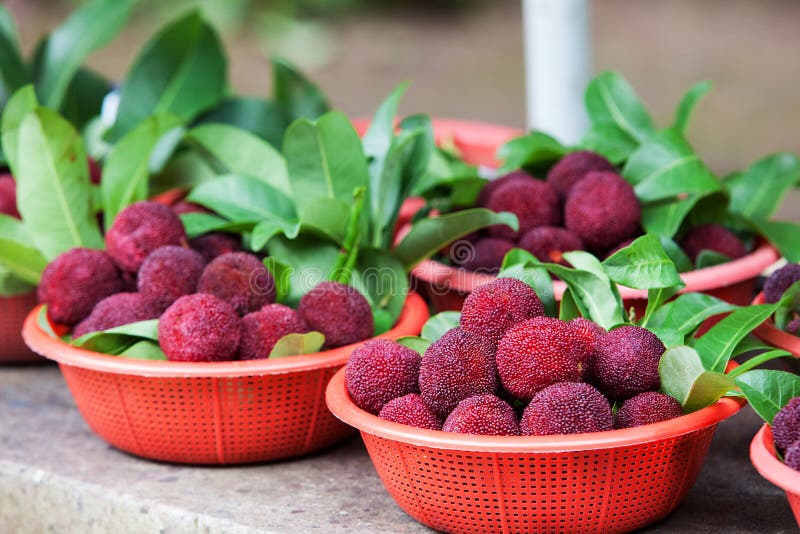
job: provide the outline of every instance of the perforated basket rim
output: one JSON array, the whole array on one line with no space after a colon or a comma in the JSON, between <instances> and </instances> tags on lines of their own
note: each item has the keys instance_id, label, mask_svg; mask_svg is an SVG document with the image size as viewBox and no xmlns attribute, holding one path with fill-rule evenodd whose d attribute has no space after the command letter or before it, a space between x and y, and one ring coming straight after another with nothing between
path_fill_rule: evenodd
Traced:
<instances>
[{"instance_id":1,"label":"perforated basket rim","mask_svg":"<svg viewBox=\"0 0 800 534\"><path fill-rule=\"evenodd\" d=\"M313 354L292 356L276 359L265 359L242 361L210 362L179 362L138 360L122 358L78 348L52 337L40 328L37 320L42 306L37 306L26 318L22 333L25 341L32 350L47 358L64 365L117 374L150 377L210 377L223 378L283 374L343 365L354 348L363 342ZM412 292L407 297L397 323L393 328L376 337L387 339L395 339L408 335L418 335L429 314L427 306L420 296Z\"/></svg>"},{"instance_id":2,"label":"perforated basket rim","mask_svg":"<svg viewBox=\"0 0 800 534\"><path fill-rule=\"evenodd\" d=\"M796 495L800 494L800 473L789 467L778 459L775 451L773 438L770 426L765 423L751 441L750 450L751 462L759 473L766 479L785 491Z\"/></svg>"},{"instance_id":3,"label":"perforated basket rim","mask_svg":"<svg viewBox=\"0 0 800 534\"><path fill-rule=\"evenodd\" d=\"M755 329L754 334L762 340L771 344L778 348L786 350L790 352L796 357L800 357L800 337L791 334L777 328L771 318L770 317ZM754 305L765 304L763 292L757 295L752 303Z\"/></svg>"},{"instance_id":4,"label":"perforated basket rim","mask_svg":"<svg viewBox=\"0 0 800 534\"><path fill-rule=\"evenodd\" d=\"M757 276L781 257L773 246L764 241L755 250L743 257L726 263L679 274L686 286L680 292L701 292L736 284ZM461 292L470 293L480 286L495 281L495 276L458 269L433 260L425 260L416 266L411 273L414 277L440 287L448 287ZM622 299L647 299L647 291L618 286ZM556 279L553 283L555 297L560 299L566 289L566 283Z\"/></svg>"},{"instance_id":5,"label":"perforated basket rim","mask_svg":"<svg viewBox=\"0 0 800 534\"><path fill-rule=\"evenodd\" d=\"M358 408L352 401L344 386L344 368L336 373L329 383L326 392L326 400L329 410L339 419L365 433L391 440L422 447L468 452L547 453L606 449L638 445L667 439L694 432L719 423L739 411L747 403L741 398L724 397L714 404L695 412L663 422L627 429L581 434L550 436L488 436L452 433L425 429L387 421Z\"/></svg>"}]
</instances>

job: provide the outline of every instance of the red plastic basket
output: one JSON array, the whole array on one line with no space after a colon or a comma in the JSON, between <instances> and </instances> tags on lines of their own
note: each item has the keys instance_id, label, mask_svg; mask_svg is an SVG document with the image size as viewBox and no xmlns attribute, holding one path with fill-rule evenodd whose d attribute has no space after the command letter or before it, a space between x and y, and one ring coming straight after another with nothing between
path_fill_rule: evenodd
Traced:
<instances>
[{"instance_id":1,"label":"red plastic basket","mask_svg":"<svg viewBox=\"0 0 800 534\"><path fill-rule=\"evenodd\" d=\"M34 351L58 362L79 410L91 428L106 441L118 448L141 457L168 462L196 464L234 464L275 460L309 453L337 443L353 432L333 416L324 405L324 392L328 381L346 362L356 344L315 354L272 359L209 363L195 363L133 360L91 352L74 347L50 336L39 327L37 308L28 315L23 332L24 339ZM408 295L402 314L394 328L379 337L394 339L408 335L417 335L428 316L426 304L417 294Z\"/></svg>"},{"instance_id":2,"label":"red plastic basket","mask_svg":"<svg viewBox=\"0 0 800 534\"><path fill-rule=\"evenodd\" d=\"M639 528L659 520L674 510L692 486L700 471L718 423L736 413L745 403L741 399L725 398L702 410L665 422L624 430L565 436L523 437L475 436L420 429L383 420L358 408L346 393L343 371L337 373L329 384L326 395L328 406L335 416L359 429L376 470L391 495L410 516L434 529L456 533L522 532L622 532Z\"/></svg>"},{"instance_id":3,"label":"red plastic basket","mask_svg":"<svg viewBox=\"0 0 800 534\"><path fill-rule=\"evenodd\" d=\"M0 297L0 364L16 364L43 363L47 361L33 352L27 347L20 334L27 314L38 304L36 293L32 292L15 296L5 297Z\"/></svg>"},{"instance_id":4,"label":"red plastic basket","mask_svg":"<svg viewBox=\"0 0 800 534\"><path fill-rule=\"evenodd\" d=\"M757 471L766 479L785 491L796 520L800 527L800 473L787 466L777 458L771 430L768 424L764 425L752 440L750 448L750 458Z\"/></svg>"}]
</instances>

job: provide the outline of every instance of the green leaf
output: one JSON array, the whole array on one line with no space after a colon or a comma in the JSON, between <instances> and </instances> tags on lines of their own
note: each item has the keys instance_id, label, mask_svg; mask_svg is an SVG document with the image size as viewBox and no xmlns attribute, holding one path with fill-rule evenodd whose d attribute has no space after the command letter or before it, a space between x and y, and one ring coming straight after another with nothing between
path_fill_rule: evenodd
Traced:
<instances>
[{"instance_id":1,"label":"green leaf","mask_svg":"<svg viewBox=\"0 0 800 534\"><path fill-rule=\"evenodd\" d=\"M668 256L675 264L679 272L683 273L692 270L693 266L691 261L683 250L675 241L668 237L662 236L660 238L661 245Z\"/></svg>"},{"instance_id":2,"label":"green leaf","mask_svg":"<svg viewBox=\"0 0 800 534\"><path fill-rule=\"evenodd\" d=\"M535 173L544 172L573 150L565 146L554 138L540 131L533 131L529 133L513 139L500 146L497 152L497 158L504 162L500 172L505 172L519 168L523 168Z\"/></svg>"},{"instance_id":3,"label":"green leaf","mask_svg":"<svg viewBox=\"0 0 800 534\"><path fill-rule=\"evenodd\" d=\"M531 261L532 255L524 250L515 248L508 252L504 258L501 269L496 277L501 278L513 278L521 280L533 288L544 306L545 314L552 317L556 316L556 305L552 279L546 269Z\"/></svg>"},{"instance_id":4,"label":"green leaf","mask_svg":"<svg viewBox=\"0 0 800 534\"><path fill-rule=\"evenodd\" d=\"M101 113L103 100L113 88L111 83L102 76L88 69L79 69L73 78L69 86L61 107L62 113L78 130L82 130L84 126Z\"/></svg>"},{"instance_id":5,"label":"green leaf","mask_svg":"<svg viewBox=\"0 0 800 534\"><path fill-rule=\"evenodd\" d=\"M680 200L693 194L704 196L720 190L720 183L711 171L700 159L680 132L672 129L666 129L654 135L631 155L623 170L623 175L634 187L637 197L644 202L654 201L672 198Z\"/></svg>"},{"instance_id":6,"label":"green leaf","mask_svg":"<svg viewBox=\"0 0 800 534\"><path fill-rule=\"evenodd\" d=\"M37 326L51 337L57 339L60 337L56 334L48 317L46 305L42 305L37 316Z\"/></svg>"},{"instance_id":7,"label":"green leaf","mask_svg":"<svg viewBox=\"0 0 800 534\"><path fill-rule=\"evenodd\" d=\"M148 116L156 114L174 114L188 122L217 103L222 97L226 87L226 60L217 34L202 18L196 10L171 23L147 43L123 81L120 92L119 108L116 122L110 133L110 137L115 140L134 128Z\"/></svg>"},{"instance_id":8,"label":"green leaf","mask_svg":"<svg viewBox=\"0 0 800 534\"><path fill-rule=\"evenodd\" d=\"M460 211L433 218L428 218L418 221L412 226L410 231L395 249L395 254L408 270L424 259L429 257L449 243L474 231L496 224L504 224L515 230L518 229L518 222L515 215L505 212L497 213L481 208L476 208Z\"/></svg>"},{"instance_id":9,"label":"green leaf","mask_svg":"<svg viewBox=\"0 0 800 534\"><path fill-rule=\"evenodd\" d=\"M564 321L569 321L575 318L582 317L580 309L579 309L570 289L568 287L563 293L559 309L558 318Z\"/></svg>"},{"instance_id":10,"label":"green leaf","mask_svg":"<svg viewBox=\"0 0 800 534\"><path fill-rule=\"evenodd\" d=\"M256 224L255 222L232 222L226 219L207 213L192 212L179 215L188 236L192 239L210 232L222 232L237 233L250 232Z\"/></svg>"},{"instance_id":11,"label":"green leaf","mask_svg":"<svg viewBox=\"0 0 800 534\"><path fill-rule=\"evenodd\" d=\"M800 224L784 221L776 221L754 220L752 222L760 234L764 236L768 241L780 251L781 255L785 257L789 262L795 263L800 262Z\"/></svg>"},{"instance_id":12,"label":"green leaf","mask_svg":"<svg viewBox=\"0 0 800 534\"><path fill-rule=\"evenodd\" d=\"M323 347L325 340L325 336L319 332L314 331L306 333L298 333L288 334L280 338L273 347L268 357L272 359L299 355L313 354L319 352Z\"/></svg>"},{"instance_id":13,"label":"green leaf","mask_svg":"<svg viewBox=\"0 0 800 534\"><path fill-rule=\"evenodd\" d=\"M642 206L642 226L647 233L654 234L663 238L671 238L677 233L685 219L702 197L695 194L685 198L679 197L652 202L650 202Z\"/></svg>"},{"instance_id":14,"label":"green leaf","mask_svg":"<svg viewBox=\"0 0 800 534\"><path fill-rule=\"evenodd\" d=\"M71 248L82 247L102 249L104 244L91 204L91 194L87 160L82 141L79 135L69 123L55 112L45 108L39 108L24 119L19 130L19 159L17 169L17 193L19 210L31 235L33 243L49 261Z\"/></svg>"},{"instance_id":15,"label":"green leaf","mask_svg":"<svg viewBox=\"0 0 800 534\"><path fill-rule=\"evenodd\" d=\"M72 79L88 55L93 51L108 44L122 28L127 20L134 2L130 0L92 0L72 13L66 21L50 34L42 50L36 73L36 85L43 105L55 109L59 109Z\"/></svg>"},{"instance_id":16,"label":"green leaf","mask_svg":"<svg viewBox=\"0 0 800 534\"><path fill-rule=\"evenodd\" d=\"M139 341L134 344L120 353L119 356L131 359L161 361L166 361L167 357L161 349L158 343L150 341Z\"/></svg>"},{"instance_id":17,"label":"green leaf","mask_svg":"<svg viewBox=\"0 0 800 534\"><path fill-rule=\"evenodd\" d=\"M679 285L683 285L675 265L664 250L657 236L647 234L638 238L628 246L618 251L602 262L603 266L611 279L624 286L639 289L652 289L673 287Z\"/></svg>"},{"instance_id":18,"label":"green leaf","mask_svg":"<svg viewBox=\"0 0 800 534\"><path fill-rule=\"evenodd\" d=\"M715 251L703 249L698 255L695 263L696 269L701 269L718 265L730 262L731 258Z\"/></svg>"},{"instance_id":19,"label":"green leaf","mask_svg":"<svg viewBox=\"0 0 800 534\"><path fill-rule=\"evenodd\" d=\"M414 336L405 336L397 339L397 343L413 350L420 354L420 357L424 355L427 349L431 344L431 342L420 337Z\"/></svg>"},{"instance_id":20,"label":"green leaf","mask_svg":"<svg viewBox=\"0 0 800 534\"><path fill-rule=\"evenodd\" d=\"M30 246L32 240L30 235L22 223L16 219L0 213L0 265L21 280L30 284L38 284L42 273L48 263L46 259L36 248Z\"/></svg>"},{"instance_id":21,"label":"green leaf","mask_svg":"<svg viewBox=\"0 0 800 534\"><path fill-rule=\"evenodd\" d=\"M687 293L679 296L673 301L663 306L652 316L648 327L663 340L666 338L675 341L669 342L665 341L665 345L669 346L684 343L684 338L694 331L706 320L716 315L733 311L737 307L710 295L698 293Z\"/></svg>"},{"instance_id":22,"label":"green leaf","mask_svg":"<svg viewBox=\"0 0 800 534\"><path fill-rule=\"evenodd\" d=\"M684 408L684 412L690 413L710 405L718 400L734 387L734 380L723 373L707 371L704 366L697 352L689 346L678 346L669 349L662 355L659 365L662 391L678 400Z\"/></svg>"},{"instance_id":23,"label":"green leaf","mask_svg":"<svg viewBox=\"0 0 800 534\"><path fill-rule=\"evenodd\" d=\"M592 80L586 89L585 98L585 105L592 124L612 124L631 138L640 143L645 141L654 133L655 129L651 118L632 88L619 74L612 72L604 72Z\"/></svg>"},{"instance_id":24,"label":"green leaf","mask_svg":"<svg viewBox=\"0 0 800 534\"><path fill-rule=\"evenodd\" d=\"M437 198L441 196L448 198L453 206L466 207L474 206L479 193L487 183L487 179L480 176L477 168L462 161L458 156L438 147L433 147L428 162L428 166L424 173L418 179L410 191L411 196L422 196L426 198Z\"/></svg>"},{"instance_id":25,"label":"green leaf","mask_svg":"<svg viewBox=\"0 0 800 534\"><path fill-rule=\"evenodd\" d=\"M188 190L200 184L216 178L218 174L194 151L187 150L177 152L161 171L150 178L150 190L154 194L177 188Z\"/></svg>"},{"instance_id":26,"label":"green leaf","mask_svg":"<svg viewBox=\"0 0 800 534\"><path fill-rule=\"evenodd\" d=\"M204 206L234 222L253 222L268 221L287 226L291 225L296 221L296 217L291 200L278 190L261 180L249 176L233 175L226 175L198 185L188 196L187 200Z\"/></svg>"},{"instance_id":27,"label":"green leaf","mask_svg":"<svg viewBox=\"0 0 800 534\"><path fill-rule=\"evenodd\" d=\"M18 174L17 168L19 137L19 129L24 118L32 111L38 107L38 103L33 85L27 85L16 91L7 103L3 112L2 121L2 143L5 156L8 161L14 175Z\"/></svg>"},{"instance_id":28,"label":"green leaf","mask_svg":"<svg viewBox=\"0 0 800 534\"><path fill-rule=\"evenodd\" d=\"M271 61L272 67L272 85L275 102L281 110L287 123L300 118L315 119L329 111L330 107L322 91L286 60L274 56Z\"/></svg>"},{"instance_id":29,"label":"green leaf","mask_svg":"<svg viewBox=\"0 0 800 534\"><path fill-rule=\"evenodd\" d=\"M395 87L389 95L379 106L362 141L365 155L369 158L370 189L372 191L380 180L383 173L385 160L394 139L396 117L400 100L408 87L408 83L406 82Z\"/></svg>"},{"instance_id":30,"label":"green leaf","mask_svg":"<svg viewBox=\"0 0 800 534\"><path fill-rule=\"evenodd\" d=\"M0 296L6 296L6 297L24 294L35 290L35 285L29 283L23 280L11 272L0 262Z\"/></svg>"},{"instance_id":31,"label":"green leaf","mask_svg":"<svg viewBox=\"0 0 800 534\"><path fill-rule=\"evenodd\" d=\"M749 359L728 373L728 376L734 378L751 370L758 366L774 359L785 357L793 357L794 355L788 351L780 349L766 350L760 354Z\"/></svg>"},{"instance_id":32,"label":"green leaf","mask_svg":"<svg viewBox=\"0 0 800 534\"><path fill-rule=\"evenodd\" d=\"M360 187L353 192L353 199L349 215L344 239L342 243L340 254L329 276L329 280L343 284L348 284L351 278L352 272L359 254L359 247L363 233L362 217L366 194L366 188Z\"/></svg>"},{"instance_id":33,"label":"green leaf","mask_svg":"<svg viewBox=\"0 0 800 534\"><path fill-rule=\"evenodd\" d=\"M136 202L147 200L149 196L148 180L150 175L150 161L159 142L167 133L181 126L181 120L175 115L157 115L148 118L119 141L109 154L102 170L101 190L104 210L104 220L109 222L114 221L118 213L128 206Z\"/></svg>"},{"instance_id":34,"label":"green leaf","mask_svg":"<svg viewBox=\"0 0 800 534\"><path fill-rule=\"evenodd\" d=\"M793 154L786 152L781 152L763 158L756 162L743 172L739 173L724 181L723 185L730 195L729 209L733 213L739 214L747 219L766 220L773 216L788 191L800 181L800 158Z\"/></svg>"},{"instance_id":35,"label":"green leaf","mask_svg":"<svg viewBox=\"0 0 800 534\"><path fill-rule=\"evenodd\" d=\"M25 65L19 49L19 39L13 18L5 6L0 5L0 108L5 103L6 99L18 89L29 82L28 71Z\"/></svg>"},{"instance_id":36,"label":"green leaf","mask_svg":"<svg viewBox=\"0 0 800 534\"><path fill-rule=\"evenodd\" d=\"M689 120L694 109L701 98L714 87L710 81L701 81L690 88L683 97L676 111L674 123L674 128L680 132L685 133L687 129Z\"/></svg>"},{"instance_id":37,"label":"green leaf","mask_svg":"<svg viewBox=\"0 0 800 534\"><path fill-rule=\"evenodd\" d=\"M743 374L735 378L735 383L743 392L753 410L767 422L771 424L776 414L793 398L800 396L800 376L784 371L761 369L756 369Z\"/></svg>"},{"instance_id":38,"label":"green leaf","mask_svg":"<svg viewBox=\"0 0 800 534\"><path fill-rule=\"evenodd\" d=\"M263 260L264 265L274 279L276 292L276 302L280 303L284 303L290 292L291 285L291 267L277 258L273 257L268 257Z\"/></svg>"},{"instance_id":39,"label":"green leaf","mask_svg":"<svg viewBox=\"0 0 800 534\"><path fill-rule=\"evenodd\" d=\"M301 119L293 123L287 131L283 149L289 171L293 197L298 207L302 220L306 220L306 212L313 207L313 203L321 198L335 199L349 204L354 190L358 187L368 187L368 171L360 140L348 118L340 112L329 112L315 122L305 119Z\"/></svg>"},{"instance_id":40,"label":"green leaf","mask_svg":"<svg viewBox=\"0 0 800 534\"><path fill-rule=\"evenodd\" d=\"M448 331L459 327L461 314L459 311L445 311L432 316L426 322L421 331L421 337L427 342L432 343L438 340Z\"/></svg>"},{"instance_id":41,"label":"green leaf","mask_svg":"<svg viewBox=\"0 0 800 534\"><path fill-rule=\"evenodd\" d=\"M220 174L238 174L259 178L288 196L292 195L286 163L280 153L264 140L240 128L221 124L206 124L188 131L187 138Z\"/></svg>"},{"instance_id":42,"label":"green leaf","mask_svg":"<svg viewBox=\"0 0 800 534\"><path fill-rule=\"evenodd\" d=\"M611 123L601 123L597 124L592 124L580 143L580 147L600 154L616 165L623 163L639 146L639 142L628 134L615 124Z\"/></svg>"},{"instance_id":43,"label":"green leaf","mask_svg":"<svg viewBox=\"0 0 800 534\"><path fill-rule=\"evenodd\" d=\"M197 122L201 124L225 124L243 129L265 140L274 147L281 148L285 131L288 124L280 110L276 104L265 99L239 96L233 96L221 102L215 107L201 116Z\"/></svg>"},{"instance_id":44,"label":"green leaf","mask_svg":"<svg viewBox=\"0 0 800 534\"><path fill-rule=\"evenodd\" d=\"M379 327L389 328L395 324L401 312L408 293L408 277L402 264L390 252L372 249L360 249L358 258L351 276L350 285L356 288L367 298L376 316L384 315L382 322L376 321L376 335L384 332ZM378 313L385 310L385 314Z\"/></svg>"},{"instance_id":45,"label":"green leaf","mask_svg":"<svg viewBox=\"0 0 800 534\"><path fill-rule=\"evenodd\" d=\"M337 259L339 252L338 247L334 244L322 242L315 236L302 233L296 238L291 240L281 235L276 236L269 242L268 247L271 256L277 258L289 267L289 292L284 303L292 307L296 307L301 297L321 282L326 281L331 270Z\"/></svg>"},{"instance_id":46,"label":"green leaf","mask_svg":"<svg viewBox=\"0 0 800 534\"><path fill-rule=\"evenodd\" d=\"M706 369L718 372L724 371L732 353L737 344L753 330L771 316L777 308L777 304L755 305L737 309L718 323L697 340L695 347L701 358Z\"/></svg>"},{"instance_id":47,"label":"green leaf","mask_svg":"<svg viewBox=\"0 0 800 534\"><path fill-rule=\"evenodd\" d=\"M250 238L250 246L255 251L261 251L274 236L281 234L285 235L288 239L293 239L299 234L301 226L298 221L290 221L277 219L259 222L253 229Z\"/></svg>"},{"instance_id":48,"label":"green leaf","mask_svg":"<svg viewBox=\"0 0 800 534\"><path fill-rule=\"evenodd\" d=\"M71 341L73 345L104 354L118 355L143 340L147 341L158 342L158 319L143 321L120 326L103 331L90 333Z\"/></svg>"},{"instance_id":49,"label":"green leaf","mask_svg":"<svg viewBox=\"0 0 800 534\"><path fill-rule=\"evenodd\" d=\"M673 286L653 289L648 289L648 297L646 311L639 326L646 327L648 323L656 311L667 301L678 293L683 286L683 284Z\"/></svg>"}]
</instances>

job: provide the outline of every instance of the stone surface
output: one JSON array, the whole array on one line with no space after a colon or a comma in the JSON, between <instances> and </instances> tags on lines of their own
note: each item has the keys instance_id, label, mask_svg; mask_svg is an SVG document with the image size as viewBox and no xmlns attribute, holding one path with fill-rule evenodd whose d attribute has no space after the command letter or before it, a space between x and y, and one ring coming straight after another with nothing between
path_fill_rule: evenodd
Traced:
<instances>
[{"instance_id":1,"label":"stone surface","mask_svg":"<svg viewBox=\"0 0 800 534\"><path fill-rule=\"evenodd\" d=\"M328 451L301 459L265 465L222 468L181 467L144 461L115 450L93 434L81 418L56 367L0 368L0 531L17 532L271 532L382 532L403 533L432 532L401 512L379 481L358 437ZM720 426L701 476L682 505L669 518L648 530L655 532L788 532L797 530L784 493L760 477L749 462L748 447L761 422L748 408Z\"/></svg>"}]
</instances>

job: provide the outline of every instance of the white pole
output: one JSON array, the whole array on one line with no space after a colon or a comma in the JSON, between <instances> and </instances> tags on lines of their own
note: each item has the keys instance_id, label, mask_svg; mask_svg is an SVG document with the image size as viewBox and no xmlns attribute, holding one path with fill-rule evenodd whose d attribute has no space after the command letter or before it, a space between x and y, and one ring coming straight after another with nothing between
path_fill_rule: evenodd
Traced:
<instances>
[{"instance_id":1,"label":"white pole","mask_svg":"<svg viewBox=\"0 0 800 534\"><path fill-rule=\"evenodd\" d=\"M542 130L569 144L577 142L585 132L588 125L583 103L583 93L590 78L590 55L589 0L523 0L523 8L528 128Z\"/></svg>"}]
</instances>

